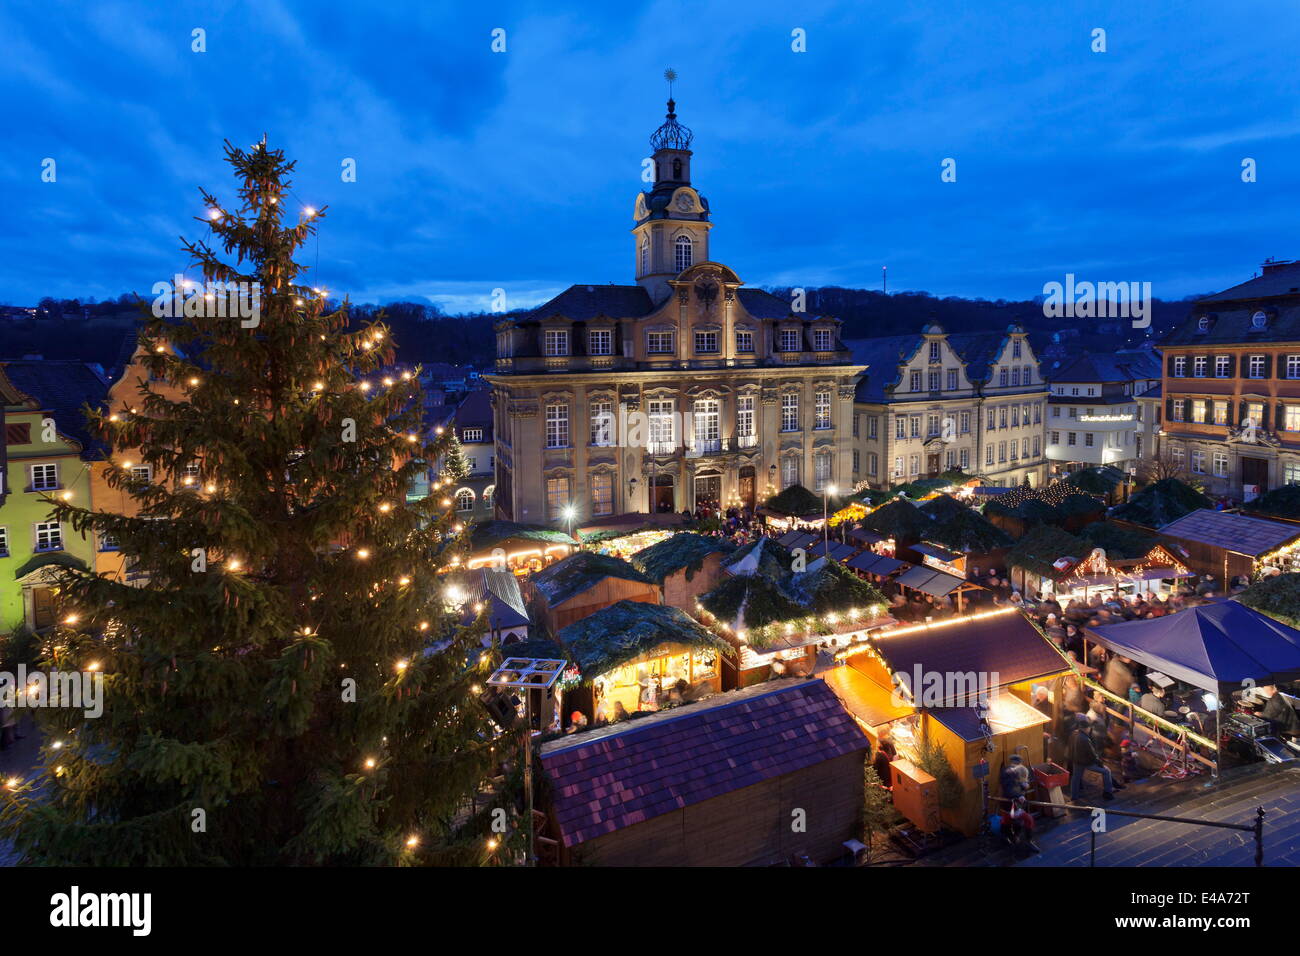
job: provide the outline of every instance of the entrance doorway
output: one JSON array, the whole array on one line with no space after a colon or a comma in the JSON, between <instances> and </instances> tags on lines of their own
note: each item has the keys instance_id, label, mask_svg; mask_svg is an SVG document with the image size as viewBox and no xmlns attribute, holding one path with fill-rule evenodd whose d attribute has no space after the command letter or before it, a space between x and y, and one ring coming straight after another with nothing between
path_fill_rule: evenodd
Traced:
<instances>
[{"instance_id":1,"label":"entrance doorway","mask_svg":"<svg viewBox=\"0 0 1300 956\"><path fill-rule=\"evenodd\" d=\"M937 477L939 473L940 454L936 452L927 455L927 472L930 477Z\"/></svg>"},{"instance_id":2,"label":"entrance doorway","mask_svg":"<svg viewBox=\"0 0 1300 956\"><path fill-rule=\"evenodd\" d=\"M1241 480L1244 492L1247 485L1258 485L1257 493L1263 495L1268 489L1268 459L1241 456L1240 461Z\"/></svg>"},{"instance_id":3,"label":"entrance doorway","mask_svg":"<svg viewBox=\"0 0 1300 956\"><path fill-rule=\"evenodd\" d=\"M654 479L652 502L653 512L661 514L675 512L675 484L673 475L657 475Z\"/></svg>"},{"instance_id":4,"label":"entrance doorway","mask_svg":"<svg viewBox=\"0 0 1300 956\"><path fill-rule=\"evenodd\" d=\"M694 481L695 505L697 509L702 508L715 511L719 510L721 505L721 475L716 473L704 473L696 476Z\"/></svg>"},{"instance_id":5,"label":"entrance doorway","mask_svg":"<svg viewBox=\"0 0 1300 956\"><path fill-rule=\"evenodd\" d=\"M743 466L739 472L739 496L742 506L753 511L756 506L756 472L754 466Z\"/></svg>"},{"instance_id":6,"label":"entrance doorway","mask_svg":"<svg viewBox=\"0 0 1300 956\"><path fill-rule=\"evenodd\" d=\"M53 626L56 622L55 615L54 593L51 588L38 587L31 589L33 619L35 629L41 629Z\"/></svg>"}]
</instances>

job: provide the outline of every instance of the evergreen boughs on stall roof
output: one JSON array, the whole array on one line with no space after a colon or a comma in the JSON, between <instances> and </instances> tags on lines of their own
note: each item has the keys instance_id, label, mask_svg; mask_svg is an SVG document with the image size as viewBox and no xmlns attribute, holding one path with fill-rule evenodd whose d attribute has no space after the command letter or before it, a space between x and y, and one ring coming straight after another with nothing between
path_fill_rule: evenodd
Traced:
<instances>
[{"instance_id":1,"label":"evergreen boughs on stall roof","mask_svg":"<svg viewBox=\"0 0 1300 956\"><path fill-rule=\"evenodd\" d=\"M820 516L823 511L823 497L798 484L794 484L771 497L764 503L764 507L773 512L794 517L807 517ZM836 510L835 501L833 498L829 504L829 510Z\"/></svg>"},{"instance_id":2,"label":"evergreen boughs on stall roof","mask_svg":"<svg viewBox=\"0 0 1300 956\"><path fill-rule=\"evenodd\" d=\"M1151 528L1158 529L1196 510L1215 506L1213 501L1187 484L1175 478L1165 478L1146 487L1132 496L1129 501L1113 510L1112 516Z\"/></svg>"},{"instance_id":3,"label":"evergreen boughs on stall roof","mask_svg":"<svg viewBox=\"0 0 1300 956\"><path fill-rule=\"evenodd\" d=\"M1245 605L1268 615L1289 626L1300 628L1300 573L1287 573L1265 579L1251 586L1236 596L1236 600Z\"/></svg>"},{"instance_id":4,"label":"evergreen boughs on stall roof","mask_svg":"<svg viewBox=\"0 0 1300 956\"><path fill-rule=\"evenodd\" d=\"M726 539L687 532L681 532L633 554L630 561L657 584L661 585L668 576L685 569L688 582L701 569L706 558L711 554L729 555L736 550L736 546Z\"/></svg>"},{"instance_id":5,"label":"evergreen boughs on stall roof","mask_svg":"<svg viewBox=\"0 0 1300 956\"><path fill-rule=\"evenodd\" d=\"M1270 491L1243 506L1243 511L1247 512L1296 520L1300 520L1300 485L1287 484Z\"/></svg>"}]
</instances>

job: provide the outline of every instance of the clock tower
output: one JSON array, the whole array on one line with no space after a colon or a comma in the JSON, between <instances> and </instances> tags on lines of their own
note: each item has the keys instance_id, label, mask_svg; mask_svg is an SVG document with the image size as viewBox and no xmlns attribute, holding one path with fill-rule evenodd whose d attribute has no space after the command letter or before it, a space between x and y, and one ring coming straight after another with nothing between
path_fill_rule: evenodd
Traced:
<instances>
[{"instance_id":1,"label":"clock tower","mask_svg":"<svg viewBox=\"0 0 1300 956\"><path fill-rule=\"evenodd\" d=\"M662 302L670 293L669 281L694 264L709 260L708 233L711 228L708 201L691 186L690 171L692 132L677 121L674 99L669 98L665 121L651 137L654 184L650 191L637 193L634 209L634 256L636 281L648 291L655 302Z\"/></svg>"}]
</instances>

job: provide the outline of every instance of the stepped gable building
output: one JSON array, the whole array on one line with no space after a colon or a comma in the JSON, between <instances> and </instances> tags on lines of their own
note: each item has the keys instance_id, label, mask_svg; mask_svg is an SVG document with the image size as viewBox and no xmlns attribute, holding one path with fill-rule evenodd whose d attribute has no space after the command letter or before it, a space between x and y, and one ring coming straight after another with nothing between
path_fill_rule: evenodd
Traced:
<instances>
[{"instance_id":1,"label":"stepped gable building","mask_svg":"<svg viewBox=\"0 0 1300 956\"><path fill-rule=\"evenodd\" d=\"M840 340L840 321L795 311L795 304L756 289L747 289L736 272L711 257L711 206L691 182L692 133L678 122L671 99L666 120L652 136L655 184L635 197L631 238L634 285L574 285L542 306L498 323L496 371L486 376L493 387L495 466L494 500L497 516L525 523L563 522L570 506L576 522L615 514L756 505L779 489L797 483L816 489L851 478L853 384L861 370Z\"/></svg>"},{"instance_id":2,"label":"stepped gable building","mask_svg":"<svg viewBox=\"0 0 1300 956\"><path fill-rule=\"evenodd\" d=\"M1186 319L1159 343L1165 361L1161 389L1164 422L1159 455L1205 485L1207 492L1246 500L1284 484L1300 482L1300 261L1266 261L1259 276L1197 302Z\"/></svg>"},{"instance_id":3,"label":"stepped gable building","mask_svg":"<svg viewBox=\"0 0 1300 956\"><path fill-rule=\"evenodd\" d=\"M950 334L933 321L916 334L847 341L856 362L870 368L856 389L854 481L879 488L937 476L952 469L987 478L996 486L1041 485L1045 477L1044 414L1047 390L1025 328L1014 324L1001 331Z\"/></svg>"}]
</instances>

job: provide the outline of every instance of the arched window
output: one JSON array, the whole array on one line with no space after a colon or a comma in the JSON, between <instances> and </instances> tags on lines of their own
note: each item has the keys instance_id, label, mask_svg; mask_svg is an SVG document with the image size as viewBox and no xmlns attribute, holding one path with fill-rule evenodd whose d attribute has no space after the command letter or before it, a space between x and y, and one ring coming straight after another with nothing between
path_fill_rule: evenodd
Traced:
<instances>
[{"instance_id":1,"label":"arched window","mask_svg":"<svg viewBox=\"0 0 1300 956\"><path fill-rule=\"evenodd\" d=\"M693 244L691 238L684 235L678 237L675 243L675 252L676 270L680 272L690 267L693 262Z\"/></svg>"},{"instance_id":2,"label":"arched window","mask_svg":"<svg viewBox=\"0 0 1300 956\"><path fill-rule=\"evenodd\" d=\"M462 488L457 492L455 497L456 505L458 511L472 511L474 506L474 492L468 488Z\"/></svg>"},{"instance_id":3,"label":"arched window","mask_svg":"<svg viewBox=\"0 0 1300 956\"><path fill-rule=\"evenodd\" d=\"M493 506L493 501L495 486L489 486L484 489L482 496L482 504L485 509L490 510Z\"/></svg>"},{"instance_id":4,"label":"arched window","mask_svg":"<svg viewBox=\"0 0 1300 956\"><path fill-rule=\"evenodd\" d=\"M648 273L649 249L648 237L643 236L640 249L640 271L643 275Z\"/></svg>"}]
</instances>

